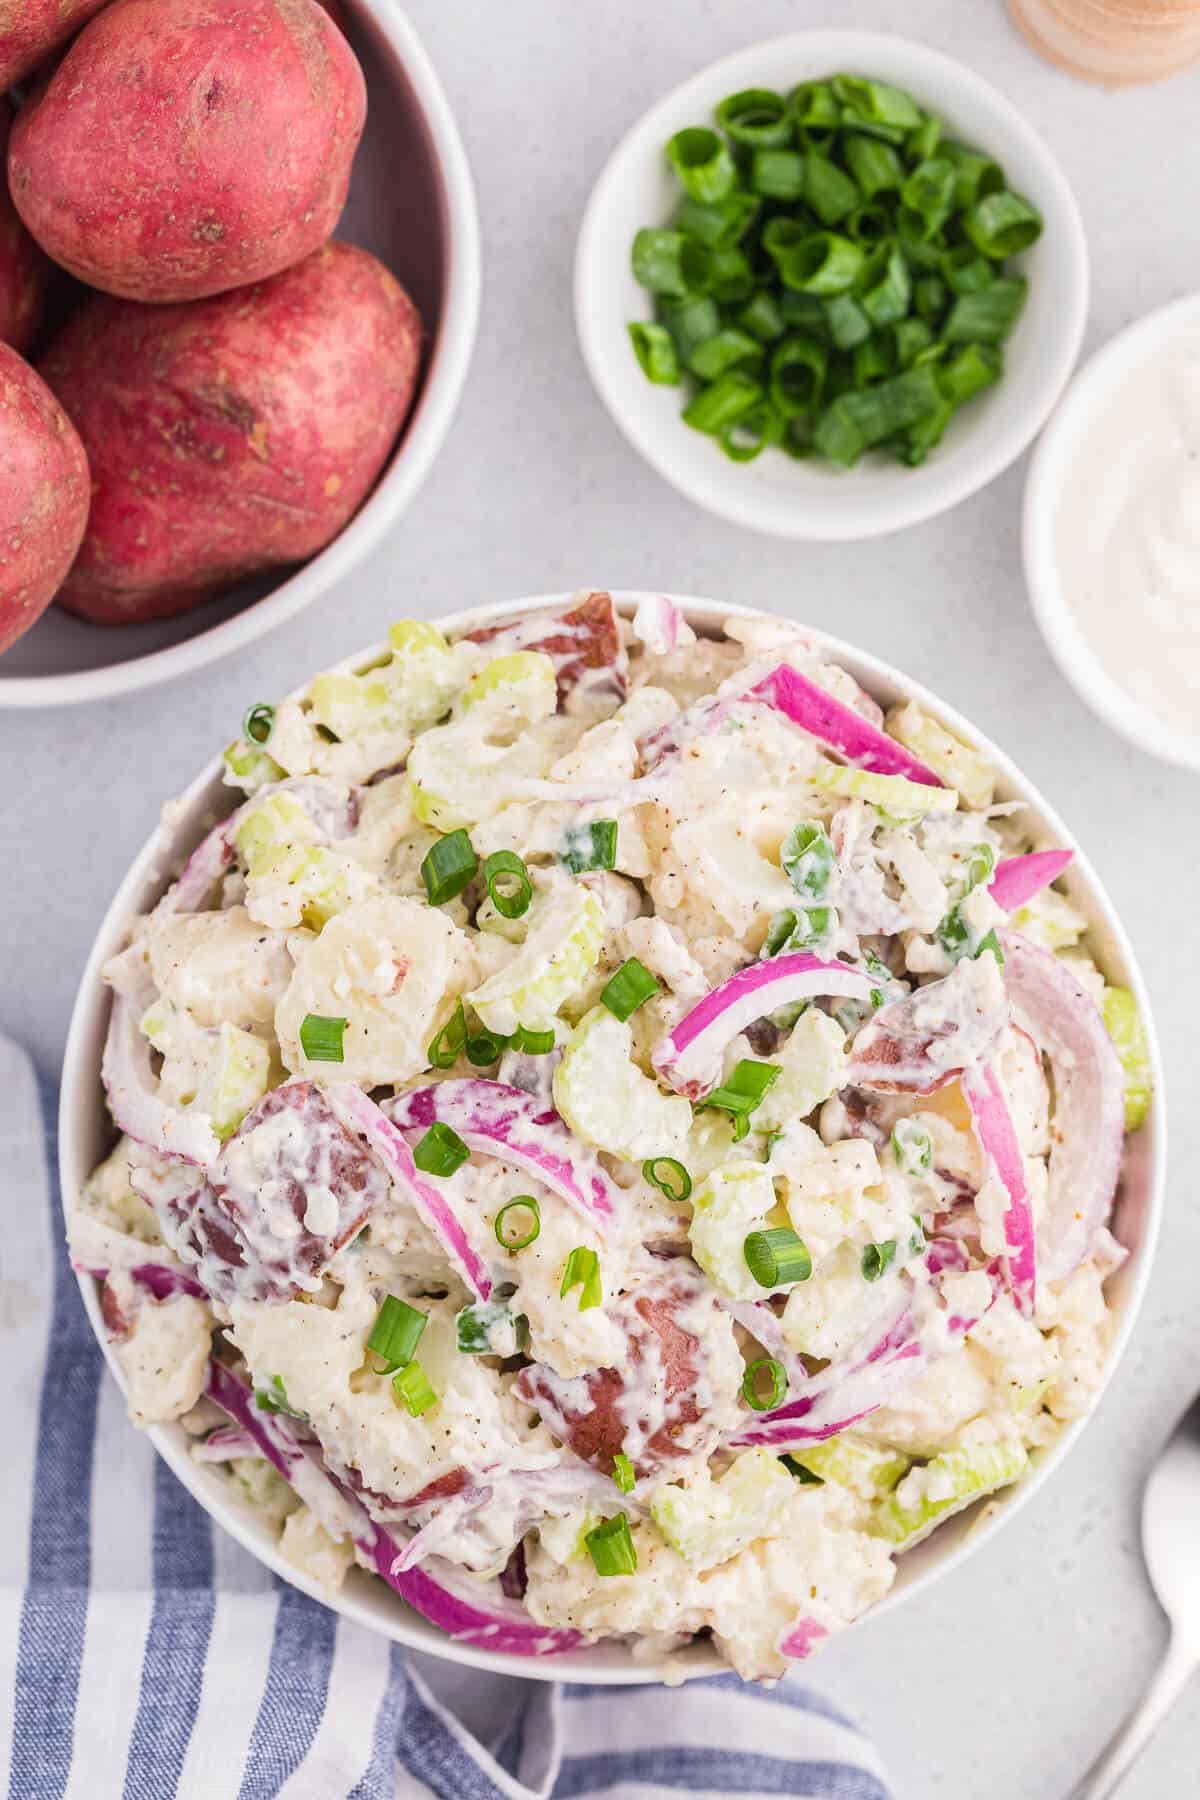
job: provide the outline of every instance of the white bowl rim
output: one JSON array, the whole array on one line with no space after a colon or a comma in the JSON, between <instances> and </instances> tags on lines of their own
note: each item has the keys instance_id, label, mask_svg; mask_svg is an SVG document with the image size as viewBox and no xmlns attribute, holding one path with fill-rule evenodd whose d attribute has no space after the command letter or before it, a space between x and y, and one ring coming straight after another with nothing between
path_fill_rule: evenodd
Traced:
<instances>
[{"instance_id":1,"label":"white bowl rim","mask_svg":"<svg viewBox=\"0 0 1200 1800\"><path fill-rule=\"evenodd\" d=\"M624 438L664 479L700 507L731 522L772 535L808 541L860 541L918 524L956 505L998 476L1029 444L1043 424L1076 364L1086 321L1090 278L1087 242L1077 202L1061 166L1042 136L1000 90L961 61L897 33L837 28L815 28L758 41L701 68L654 103L631 126L611 152L592 189L578 234L574 272L574 303L577 337L593 384ZM603 274L597 243L609 196L622 182L625 162L647 137L662 143L671 132L661 124L694 92L702 96L719 79L733 90L745 84L757 61L792 51L827 54L833 67L876 56L888 62L904 59L957 85L965 99L1002 124L1040 166L1046 186L1040 200L1052 195L1070 275L1063 292L1056 352L1035 400L991 436L975 429L935 465L942 480L919 495L897 475L886 502L876 495L856 519L821 510L818 498L797 499L794 523L782 517L769 496L760 499L750 484L696 482L679 467L669 447L674 440L631 418L610 375L611 354L601 342L591 294ZM920 89L920 75L884 68L881 73Z\"/></svg>"},{"instance_id":2,"label":"white bowl rim","mask_svg":"<svg viewBox=\"0 0 1200 1800\"><path fill-rule=\"evenodd\" d=\"M1064 1429L1021 1481L979 1514L950 1550L899 1585L855 1624L860 1628L958 1566L1023 1506L1060 1465L1093 1415L1120 1362L1144 1300L1162 1219L1165 1181L1167 1113L1160 1046L1147 992L1129 941L1098 875L1064 823L1005 754L927 688L885 662L818 628L799 626L812 643L869 684L873 679L917 701L990 757L1004 784L1025 798L1059 844L1075 851L1071 878L1088 893L1137 1001L1148 1039L1155 1105L1140 1137L1150 1145L1142 1240L1125 1271L1133 1278L1123 1297L1097 1395L1090 1412ZM458 1644L390 1595L386 1619L352 1585L332 1596L268 1545L255 1541L247 1514L223 1493L204 1490L205 1469L191 1458L181 1426L149 1426L147 1435L186 1489L222 1528L275 1573L321 1603L399 1643L453 1663L537 1680L575 1676L603 1685L641 1684L661 1674L652 1664L635 1661L630 1648L610 1641L542 1661ZM58 1124L59 1178L63 1210L91 1169L77 1151L78 1121L104 1108L97 1062L87 1049L107 1001L100 967L119 945L148 884L165 887L167 872L183 860L173 841L184 832L163 821L136 856L105 914L81 977L64 1053ZM484 625L568 603L572 595L558 592L466 609L437 620L438 628L459 635ZM191 818L194 836L199 803L234 793L220 784L220 755L213 757L171 807L172 821ZM732 617L767 618L759 608L673 594L672 598L702 631ZM83 1271L75 1276L88 1318L119 1389L126 1385L100 1316L98 1283ZM685 1680L723 1672L728 1668L710 1646L696 1646L683 1666ZM378 642L334 664L340 672L366 666L386 652L386 642ZM612 589L613 599L626 618L648 591Z\"/></svg>"},{"instance_id":3,"label":"white bowl rim","mask_svg":"<svg viewBox=\"0 0 1200 1800\"><path fill-rule=\"evenodd\" d=\"M1096 652L1067 599L1059 574L1055 538L1058 505L1069 477L1070 452L1097 408L1103 406L1119 383L1135 375L1137 366L1156 341L1166 339L1183 322L1200 319L1200 288L1177 298L1138 318L1109 338L1075 374L1041 437L1027 472L1023 504L1023 556L1027 587L1035 617L1058 666L1078 695L1103 721L1138 748L1179 766L1200 770L1200 728L1191 736L1165 724L1116 681Z\"/></svg>"},{"instance_id":4,"label":"white bowl rim","mask_svg":"<svg viewBox=\"0 0 1200 1800\"><path fill-rule=\"evenodd\" d=\"M104 667L53 674L6 677L0 664L0 709L56 707L108 699L191 674L257 641L325 595L376 547L412 501L436 459L459 405L477 333L481 294L481 247L474 183L462 139L441 80L410 19L397 0L359 0L396 53L410 81L431 140L440 183L446 241L445 296L436 340L415 410L400 447L358 512L332 541L269 594L201 633L159 650Z\"/></svg>"}]
</instances>

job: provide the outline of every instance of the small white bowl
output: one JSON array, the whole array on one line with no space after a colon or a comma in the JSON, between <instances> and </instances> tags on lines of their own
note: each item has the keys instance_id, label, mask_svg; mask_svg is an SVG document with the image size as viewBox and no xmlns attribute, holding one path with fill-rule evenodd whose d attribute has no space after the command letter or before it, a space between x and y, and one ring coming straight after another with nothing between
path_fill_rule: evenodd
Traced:
<instances>
[{"instance_id":1,"label":"small white bowl","mask_svg":"<svg viewBox=\"0 0 1200 1800\"><path fill-rule=\"evenodd\" d=\"M581 228L575 264L575 313L579 341L592 379L614 420L644 459L687 497L716 515L767 534L813 541L862 540L917 523L953 506L1000 473L1029 443L1053 406L1077 357L1087 307L1088 261L1082 225L1073 195L1051 152L1015 107L984 79L946 56L900 37L858 31L814 30L759 43L708 67L658 102L619 143L594 187ZM838 72L872 75L909 90L920 104L943 117L951 134L999 161L1013 187L1031 199L1045 218L1043 236L1017 264L1029 278L1028 304L1005 348L1006 370L1001 382L958 412L941 446L916 470L869 458L851 472L769 451L748 465L732 465L711 441L682 423L680 389L653 385L643 375L629 344L627 323L651 316L651 299L631 275L630 250L637 229L666 221L678 192L663 150L675 130L707 123L720 99L747 86L790 87Z\"/></svg>"},{"instance_id":2,"label":"small white bowl","mask_svg":"<svg viewBox=\"0 0 1200 1800\"><path fill-rule=\"evenodd\" d=\"M1008 758L957 714L911 678L834 637L805 628L812 642L845 668L885 707L912 698L961 736L976 744L998 769L998 797L1022 801L1030 832L1077 852L1065 882L1071 901L1088 919L1097 956L1109 979L1132 988L1147 1030L1155 1098L1149 1121L1127 1144L1116 1230L1132 1254L1107 1288L1116 1327L1102 1379L1109 1381L1131 1334L1145 1291L1163 1211L1166 1146L1166 1111L1161 1062L1147 995L1127 939L1099 879L1062 822ZM106 912L82 977L64 1057L59 1123L59 1171L65 1205L79 1190L115 1138L98 1073L111 998L100 975L103 964L124 942L131 921L154 903L201 836L234 802L216 757L197 776L137 857ZM465 1665L539 1679L576 1678L612 1685L645 1682L663 1671L615 1641L540 1660L459 1645L408 1607L379 1580L355 1569L333 1598L279 1555L274 1534L261 1517L238 1505L217 1474L191 1457L187 1435L178 1424L153 1427L148 1435L184 1486L241 1544L279 1575L340 1613L404 1645ZM856 1629L915 1594L966 1559L1027 1501L1065 1458L1087 1420L1078 1420L1048 1449L1034 1454L1032 1471L1021 1483L953 1520L901 1559L893 1591ZM567 595L545 595L462 613L439 621L441 628L456 634L567 601ZM676 596L685 615L701 635L714 635L728 616L756 616L750 608ZM118 1385L125 1385L101 1319L96 1280L81 1274L77 1280L90 1321ZM723 1666L710 1644L701 1641L686 1652L686 1678L719 1672ZM338 665L345 671L371 665L387 647L377 644ZM614 593L621 614L629 618L642 594Z\"/></svg>"},{"instance_id":3,"label":"small white bowl","mask_svg":"<svg viewBox=\"0 0 1200 1800\"><path fill-rule=\"evenodd\" d=\"M106 628L73 617L53 604L0 660L0 708L58 706L105 699L186 675L243 648L329 593L367 557L408 507L441 447L458 404L476 334L480 299L480 240L473 183L463 144L441 82L416 32L397 0L341 0L351 39L368 81L368 121L355 161L347 207L336 234L377 253L408 289L423 316L428 349L416 399L390 463L360 511L330 545L296 571L280 570L171 619Z\"/></svg>"},{"instance_id":4,"label":"small white bowl","mask_svg":"<svg viewBox=\"0 0 1200 1800\"><path fill-rule=\"evenodd\" d=\"M1091 643L1061 586L1055 533L1061 501L1076 475L1076 456L1118 387L1128 382L1159 346L1189 323L1200 323L1200 291L1156 310L1121 331L1097 352L1075 377L1039 443L1028 472L1024 496L1023 553L1027 584L1036 620L1063 674L1086 704L1110 726L1137 747L1171 763L1195 770L1200 769L1200 719L1193 735L1176 730L1140 702L1114 678Z\"/></svg>"}]
</instances>

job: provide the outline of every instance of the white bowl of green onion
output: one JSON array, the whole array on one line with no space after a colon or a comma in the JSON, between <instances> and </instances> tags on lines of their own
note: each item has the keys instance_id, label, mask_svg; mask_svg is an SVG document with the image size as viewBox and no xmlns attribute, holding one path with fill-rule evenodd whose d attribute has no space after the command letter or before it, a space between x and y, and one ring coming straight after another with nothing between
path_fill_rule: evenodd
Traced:
<instances>
[{"instance_id":1,"label":"white bowl of green onion","mask_svg":"<svg viewBox=\"0 0 1200 1800\"><path fill-rule=\"evenodd\" d=\"M837 30L803 32L750 47L702 71L655 105L621 141L595 185L580 232L575 267L575 317L583 354L600 395L630 443L674 486L708 511L769 534L811 540L865 539L941 513L992 479L1026 447L1046 418L1076 361L1087 309L1088 267L1082 224L1069 186L1046 145L1002 94L960 63L899 37Z\"/></svg>"}]
</instances>

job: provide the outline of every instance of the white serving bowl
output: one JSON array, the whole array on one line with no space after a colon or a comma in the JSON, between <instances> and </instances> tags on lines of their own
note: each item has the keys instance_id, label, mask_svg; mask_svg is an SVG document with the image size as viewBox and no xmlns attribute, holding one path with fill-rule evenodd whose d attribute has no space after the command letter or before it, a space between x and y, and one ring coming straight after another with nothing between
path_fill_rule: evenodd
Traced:
<instances>
[{"instance_id":1,"label":"white serving bowl","mask_svg":"<svg viewBox=\"0 0 1200 1800\"><path fill-rule=\"evenodd\" d=\"M1121 331L1097 352L1076 375L1042 437L1029 468L1024 495L1023 552L1027 584L1035 617L1058 666L1079 695L1106 723L1140 749L1183 767L1200 770L1200 718L1193 734L1176 730L1138 700L1113 677L1087 636L1063 588L1058 565L1056 528L1060 507L1076 476L1080 454L1113 396L1160 347L1189 325L1200 325L1200 291L1159 308Z\"/></svg>"},{"instance_id":2,"label":"white serving bowl","mask_svg":"<svg viewBox=\"0 0 1200 1800\"><path fill-rule=\"evenodd\" d=\"M336 235L375 252L399 278L418 306L427 332L425 361L414 404L386 470L359 512L329 546L296 570L279 569L173 618L117 627L99 626L74 617L54 605L0 659L0 707L58 706L113 697L191 673L247 646L343 583L398 521L428 473L450 426L466 376L477 327L480 296L480 241L473 183L465 151L441 81L398 0L343 0L343 13L368 83L368 120L354 165L348 204Z\"/></svg>"},{"instance_id":3,"label":"white serving bowl","mask_svg":"<svg viewBox=\"0 0 1200 1800\"><path fill-rule=\"evenodd\" d=\"M581 348L595 386L618 426L647 462L686 496L714 514L767 534L813 541L863 539L917 523L953 506L1000 473L1029 443L1047 416L1077 358L1087 307L1088 261L1082 225L1072 192L1051 152L1011 102L974 72L940 53L900 37L851 30L813 30L754 45L704 69L657 103L618 144L594 187L579 235L575 268L575 317ZM1036 245L1016 262L1029 279L1028 303L1006 347L1004 379L957 413L941 446L916 470L870 457L848 472L816 459L796 462L782 452L766 452L750 464L732 465L711 440L682 423L680 388L653 385L643 375L628 340L627 324L651 315L651 298L632 277L629 252L638 228L665 222L679 193L663 152L667 139L684 126L707 124L720 99L749 85L783 89L837 72L862 73L910 90L919 103L943 117L951 134L1000 162L1013 188L1027 195L1042 212L1046 228Z\"/></svg>"},{"instance_id":4,"label":"white serving bowl","mask_svg":"<svg viewBox=\"0 0 1200 1800\"><path fill-rule=\"evenodd\" d=\"M1111 978L1134 989L1149 1038L1156 1100L1146 1127L1129 1141L1116 1229L1132 1254L1107 1288L1117 1322L1105 1378L1110 1377L1131 1333L1146 1285L1163 1207L1165 1109L1159 1053L1146 993L1126 937L1098 878L1057 815L1003 754L921 686L898 671L833 637L811 630L811 640L845 668L884 705L914 698L958 733L976 742L999 770L998 794L1025 802L1030 827L1077 852L1065 881L1072 902L1088 916L1099 960ZM60 1179L67 1205L115 1139L98 1074L110 1000L101 976L102 965L123 943L131 921L155 902L205 830L230 810L235 796L220 780L221 763L216 757L192 783L136 859L106 913L83 974L65 1051L60 1109ZM270 1528L235 1501L214 1471L190 1457L187 1436L179 1425L152 1427L149 1436L182 1483L219 1523L276 1573L346 1616L406 1645L462 1664L536 1678L574 1677L610 1684L645 1682L660 1672L619 1643L602 1644L539 1661L457 1644L410 1609L378 1579L353 1570L342 1592L332 1599L279 1555ZM1047 1451L1034 1453L1031 1475L980 1510L955 1518L901 1560L895 1587L876 1612L891 1609L947 1572L992 1536L1064 1459L1085 1422L1079 1421ZM538 597L458 614L438 622L448 632L459 633L568 600L563 595ZM752 616L752 609L678 597L687 618L701 634L714 635L729 615ZM100 1316L97 1281L80 1274L79 1287L89 1318L118 1384L124 1385ZM723 1666L710 1646L702 1642L687 1652L688 1677L715 1673ZM386 647L378 644L338 665L345 671L370 665ZM616 593L619 610L629 617L641 595Z\"/></svg>"}]
</instances>

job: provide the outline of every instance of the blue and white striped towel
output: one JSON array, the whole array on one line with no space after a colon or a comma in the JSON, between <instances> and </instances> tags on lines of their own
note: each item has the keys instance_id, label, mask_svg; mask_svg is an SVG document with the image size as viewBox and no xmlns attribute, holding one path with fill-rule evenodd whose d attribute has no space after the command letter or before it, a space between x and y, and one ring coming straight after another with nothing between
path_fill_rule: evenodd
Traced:
<instances>
[{"instance_id":1,"label":"blue and white striped towel","mask_svg":"<svg viewBox=\"0 0 1200 1800\"><path fill-rule=\"evenodd\" d=\"M278 1581L210 1521L131 1425L90 1331L65 1257L54 1180L50 1093L39 1091L27 1057L0 1037L0 1142L4 1149L4 1219L0 1234L0 1359L6 1386L0 1516L0 1790L15 1800L417 1800L564 1800L585 1795L634 1800L685 1789L695 1796L798 1795L814 1800L889 1800L875 1752L838 1711L790 1680L772 1691L748 1688L730 1674L674 1691L545 1684L484 1676L403 1652Z\"/></svg>"}]
</instances>

